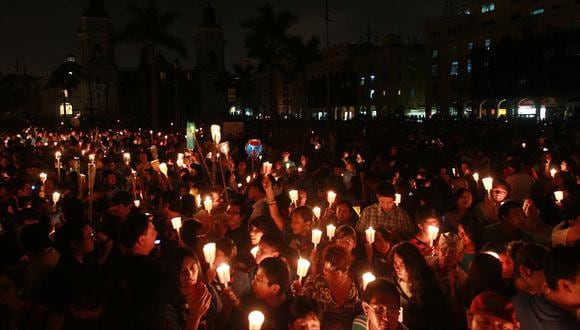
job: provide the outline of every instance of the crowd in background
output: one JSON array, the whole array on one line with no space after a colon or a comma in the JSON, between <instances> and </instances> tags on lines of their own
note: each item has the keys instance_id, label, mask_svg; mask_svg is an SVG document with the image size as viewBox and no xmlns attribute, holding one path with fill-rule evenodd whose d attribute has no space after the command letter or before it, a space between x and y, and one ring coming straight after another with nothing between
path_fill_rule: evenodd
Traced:
<instances>
[{"instance_id":1,"label":"crowd in background","mask_svg":"<svg viewBox=\"0 0 580 330\"><path fill-rule=\"evenodd\" d=\"M249 122L241 132L227 132L225 124L217 140L209 125L199 126L193 140L188 141L185 131L153 131L142 129L45 129L36 127L0 132L0 329L248 329L248 313L258 310L266 317L261 329L578 329L580 317L580 195L577 165L580 161L580 131L568 122L538 123L505 119L452 121L440 120L411 121L399 120L339 123L277 122ZM306 274L299 260L310 262Z\"/></svg>"}]
</instances>

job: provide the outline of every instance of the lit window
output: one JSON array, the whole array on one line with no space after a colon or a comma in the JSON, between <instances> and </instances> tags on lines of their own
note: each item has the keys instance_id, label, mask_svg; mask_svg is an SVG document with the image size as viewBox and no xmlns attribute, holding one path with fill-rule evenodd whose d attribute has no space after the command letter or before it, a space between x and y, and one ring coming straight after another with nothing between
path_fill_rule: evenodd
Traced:
<instances>
[{"instance_id":1,"label":"lit window","mask_svg":"<svg viewBox=\"0 0 580 330\"><path fill-rule=\"evenodd\" d=\"M491 3L482 4L481 9L481 13L485 13L494 11L495 9L495 3L491 2Z\"/></svg>"},{"instance_id":2,"label":"lit window","mask_svg":"<svg viewBox=\"0 0 580 330\"><path fill-rule=\"evenodd\" d=\"M472 73L472 61L471 59L467 59L466 70L468 74Z\"/></svg>"},{"instance_id":3,"label":"lit window","mask_svg":"<svg viewBox=\"0 0 580 330\"><path fill-rule=\"evenodd\" d=\"M401 96L401 93L402 95L400 88L397 92L397 95Z\"/></svg>"},{"instance_id":4,"label":"lit window","mask_svg":"<svg viewBox=\"0 0 580 330\"><path fill-rule=\"evenodd\" d=\"M459 75L458 74L459 68L459 61L455 60L451 62L450 69L450 75L455 76Z\"/></svg>"},{"instance_id":5,"label":"lit window","mask_svg":"<svg viewBox=\"0 0 580 330\"><path fill-rule=\"evenodd\" d=\"M363 86L365 85L365 77L361 77L360 85Z\"/></svg>"},{"instance_id":6,"label":"lit window","mask_svg":"<svg viewBox=\"0 0 580 330\"><path fill-rule=\"evenodd\" d=\"M383 96L386 96L386 90L383 90L382 93Z\"/></svg>"},{"instance_id":7,"label":"lit window","mask_svg":"<svg viewBox=\"0 0 580 330\"><path fill-rule=\"evenodd\" d=\"M370 76L371 81L374 81L375 80L375 76L376 75L372 74Z\"/></svg>"},{"instance_id":8,"label":"lit window","mask_svg":"<svg viewBox=\"0 0 580 330\"><path fill-rule=\"evenodd\" d=\"M535 8L531 10L531 14L532 16L539 15L543 14L545 10L542 8Z\"/></svg>"},{"instance_id":9,"label":"lit window","mask_svg":"<svg viewBox=\"0 0 580 330\"><path fill-rule=\"evenodd\" d=\"M438 57L438 51L437 49L433 49L432 52L432 58L434 59Z\"/></svg>"},{"instance_id":10,"label":"lit window","mask_svg":"<svg viewBox=\"0 0 580 330\"><path fill-rule=\"evenodd\" d=\"M475 42L472 41L468 42L467 47L468 51L472 51L474 47L474 43Z\"/></svg>"},{"instance_id":11,"label":"lit window","mask_svg":"<svg viewBox=\"0 0 580 330\"><path fill-rule=\"evenodd\" d=\"M490 38L488 38L484 40L484 46L486 50L490 50L491 48L491 42L492 42Z\"/></svg>"}]
</instances>

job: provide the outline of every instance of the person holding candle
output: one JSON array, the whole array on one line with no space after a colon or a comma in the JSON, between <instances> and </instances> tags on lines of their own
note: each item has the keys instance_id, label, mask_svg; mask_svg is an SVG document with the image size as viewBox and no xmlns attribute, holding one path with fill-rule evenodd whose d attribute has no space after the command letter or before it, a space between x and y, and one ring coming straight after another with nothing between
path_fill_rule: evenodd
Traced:
<instances>
[{"instance_id":1,"label":"person holding candle","mask_svg":"<svg viewBox=\"0 0 580 330\"><path fill-rule=\"evenodd\" d=\"M376 229L374 244L365 244L367 265L376 276L381 277L386 277L393 273L392 264L389 261L389 253L394 245L398 243L397 235L395 235L384 227L381 226Z\"/></svg>"},{"instance_id":2,"label":"person holding candle","mask_svg":"<svg viewBox=\"0 0 580 330\"><path fill-rule=\"evenodd\" d=\"M434 249L438 235L437 235L440 224L439 216L434 208L423 206L416 211L415 218L419 229L417 233L410 241L413 244L420 250L423 256L429 256L433 254Z\"/></svg>"},{"instance_id":3,"label":"person holding candle","mask_svg":"<svg viewBox=\"0 0 580 330\"><path fill-rule=\"evenodd\" d=\"M450 329L449 325L451 320L450 310L446 299L438 284L434 273L428 266L424 258L416 247L412 244L408 242L402 242L393 247L391 255L394 271L391 282L395 283L401 298L401 305L404 311L403 316L403 324L412 329Z\"/></svg>"},{"instance_id":4,"label":"person holding candle","mask_svg":"<svg viewBox=\"0 0 580 330\"><path fill-rule=\"evenodd\" d=\"M473 194L469 189L465 188L458 188L453 194L453 198L454 204L452 210L444 214L442 218L442 226L444 231L457 233L457 228L459 224L461 219L470 211L473 204Z\"/></svg>"},{"instance_id":5,"label":"person holding candle","mask_svg":"<svg viewBox=\"0 0 580 330\"><path fill-rule=\"evenodd\" d=\"M292 212L291 217L290 227L293 237L289 244L289 248L295 250L296 254L307 256L309 256L313 249L312 236L312 232L313 214L311 209L305 205L297 208Z\"/></svg>"},{"instance_id":6,"label":"person holding candle","mask_svg":"<svg viewBox=\"0 0 580 330\"><path fill-rule=\"evenodd\" d=\"M377 189L377 195L378 203L368 206L362 211L360 219L356 226L356 231L363 236L365 230L370 227L376 228L380 226L384 226L393 232L399 233L404 238L410 238L416 233L416 226L403 209L396 207L395 202L395 189L393 185L389 183L381 183Z\"/></svg>"},{"instance_id":7,"label":"person holding candle","mask_svg":"<svg viewBox=\"0 0 580 330\"><path fill-rule=\"evenodd\" d=\"M362 307L364 314L357 317L352 324L352 330L407 330L408 328L400 322L401 313L400 306L400 296L395 285L384 279L378 279L368 284L364 292Z\"/></svg>"},{"instance_id":8,"label":"person holding candle","mask_svg":"<svg viewBox=\"0 0 580 330\"><path fill-rule=\"evenodd\" d=\"M460 238L463 248L463 257L460 263L460 267L466 272L469 266L469 265L480 249L482 245L484 229L474 215L464 217L458 227L458 235Z\"/></svg>"},{"instance_id":9,"label":"person holding candle","mask_svg":"<svg viewBox=\"0 0 580 330\"><path fill-rule=\"evenodd\" d=\"M500 222L489 226L485 228L484 237L486 242L493 242L505 244L511 241L518 240L525 240L532 241L531 237L524 232L523 230L526 219L522 203L517 201L510 200L501 205L498 211L498 217Z\"/></svg>"},{"instance_id":10,"label":"person holding candle","mask_svg":"<svg viewBox=\"0 0 580 330\"><path fill-rule=\"evenodd\" d=\"M331 244L325 248L322 254L321 262L323 266L321 274L312 274L306 278L299 294L312 298L320 304L323 312L323 322L324 326L332 329L349 329L355 317L360 311L360 298L356 283L352 278L349 271L349 257L348 252L345 248L335 244Z\"/></svg>"},{"instance_id":11,"label":"person holding candle","mask_svg":"<svg viewBox=\"0 0 580 330\"><path fill-rule=\"evenodd\" d=\"M246 216L245 207L244 203L239 200L230 199L230 201L225 211L227 228L224 236L233 240L236 245L241 256L246 255L249 251L250 241L248 233L248 224Z\"/></svg>"},{"instance_id":12,"label":"person holding candle","mask_svg":"<svg viewBox=\"0 0 580 330\"><path fill-rule=\"evenodd\" d=\"M509 185L502 180L493 180L493 185L489 195L488 193L483 201L482 201L475 206L475 212L480 222L485 226L499 222L498 213L499 208L503 202L507 201L510 191Z\"/></svg>"}]
</instances>

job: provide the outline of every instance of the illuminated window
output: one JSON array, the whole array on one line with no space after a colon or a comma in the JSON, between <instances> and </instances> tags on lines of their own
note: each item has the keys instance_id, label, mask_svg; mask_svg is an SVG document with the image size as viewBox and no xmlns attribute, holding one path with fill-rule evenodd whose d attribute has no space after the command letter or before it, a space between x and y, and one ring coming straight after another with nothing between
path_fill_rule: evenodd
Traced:
<instances>
[{"instance_id":1,"label":"illuminated window","mask_svg":"<svg viewBox=\"0 0 580 330\"><path fill-rule=\"evenodd\" d=\"M397 95L401 96L402 93L400 89L397 91Z\"/></svg>"},{"instance_id":2,"label":"illuminated window","mask_svg":"<svg viewBox=\"0 0 580 330\"><path fill-rule=\"evenodd\" d=\"M472 61L471 59L467 59L466 69L467 73L472 73Z\"/></svg>"},{"instance_id":3,"label":"illuminated window","mask_svg":"<svg viewBox=\"0 0 580 330\"><path fill-rule=\"evenodd\" d=\"M481 13L486 13L491 12L495 10L495 3L491 2L491 3L482 4L481 9Z\"/></svg>"},{"instance_id":4,"label":"illuminated window","mask_svg":"<svg viewBox=\"0 0 580 330\"><path fill-rule=\"evenodd\" d=\"M65 103L66 107L66 115L72 115L73 111L73 109L72 104L68 103ZM65 105L64 107L62 102L59 107L59 111L60 115L65 115Z\"/></svg>"},{"instance_id":5,"label":"illuminated window","mask_svg":"<svg viewBox=\"0 0 580 330\"><path fill-rule=\"evenodd\" d=\"M490 50L491 48L491 44L492 42L490 38L488 38L484 40L484 46L486 50Z\"/></svg>"},{"instance_id":6,"label":"illuminated window","mask_svg":"<svg viewBox=\"0 0 580 330\"><path fill-rule=\"evenodd\" d=\"M545 10L542 8L535 8L531 10L531 16L539 15L543 14Z\"/></svg>"},{"instance_id":7,"label":"illuminated window","mask_svg":"<svg viewBox=\"0 0 580 330\"><path fill-rule=\"evenodd\" d=\"M471 41L467 43L467 47L468 51L472 51L474 47L474 43L475 42Z\"/></svg>"},{"instance_id":8,"label":"illuminated window","mask_svg":"<svg viewBox=\"0 0 580 330\"><path fill-rule=\"evenodd\" d=\"M455 60L451 62L450 69L450 75L455 76L459 75L458 74L459 68L459 61Z\"/></svg>"}]
</instances>

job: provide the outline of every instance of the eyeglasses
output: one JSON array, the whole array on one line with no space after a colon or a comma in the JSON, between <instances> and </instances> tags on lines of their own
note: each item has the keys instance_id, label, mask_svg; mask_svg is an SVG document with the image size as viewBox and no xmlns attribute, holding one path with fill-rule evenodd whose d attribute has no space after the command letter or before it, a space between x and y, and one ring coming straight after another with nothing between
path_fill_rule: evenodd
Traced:
<instances>
[{"instance_id":1,"label":"eyeglasses","mask_svg":"<svg viewBox=\"0 0 580 330\"><path fill-rule=\"evenodd\" d=\"M338 243L343 243L349 245L350 245L354 244L354 240L353 240L348 237L343 237L341 238L337 238L336 241Z\"/></svg>"},{"instance_id":2,"label":"eyeglasses","mask_svg":"<svg viewBox=\"0 0 580 330\"><path fill-rule=\"evenodd\" d=\"M391 316L395 315L399 313L399 307L388 307L384 305L376 305L374 306L370 304L368 304L368 305L372 311L378 315L391 315Z\"/></svg>"}]
</instances>

